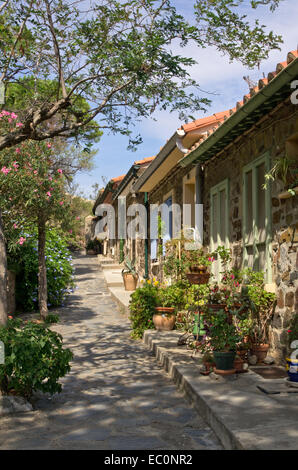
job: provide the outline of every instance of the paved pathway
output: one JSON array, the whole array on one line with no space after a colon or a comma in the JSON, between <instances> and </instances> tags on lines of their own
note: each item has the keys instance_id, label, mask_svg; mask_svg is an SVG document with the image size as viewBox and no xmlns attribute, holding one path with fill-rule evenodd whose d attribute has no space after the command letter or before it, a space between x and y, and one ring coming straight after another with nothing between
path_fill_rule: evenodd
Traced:
<instances>
[{"instance_id":1,"label":"paved pathway","mask_svg":"<svg viewBox=\"0 0 298 470\"><path fill-rule=\"evenodd\" d=\"M0 449L49 449L166 450L222 449L212 431L185 400L161 368L143 343L131 339L129 324L125 317L119 313L104 284L103 275L98 266L96 258L80 256L75 260L77 289L65 307L59 310L61 322L54 328L63 334L65 345L71 348L74 354L71 372L63 379L63 392L50 398L41 395L34 400L35 411L18 415L0 418Z\"/></svg>"}]
</instances>

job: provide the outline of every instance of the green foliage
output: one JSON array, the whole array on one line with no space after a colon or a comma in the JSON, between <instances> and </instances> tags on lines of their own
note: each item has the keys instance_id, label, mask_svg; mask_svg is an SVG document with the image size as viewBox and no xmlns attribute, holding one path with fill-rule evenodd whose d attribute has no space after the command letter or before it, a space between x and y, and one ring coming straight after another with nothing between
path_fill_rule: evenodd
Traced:
<instances>
[{"instance_id":1,"label":"green foliage","mask_svg":"<svg viewBox=\"0 0 298 470\"><path fill-rule=\"evenodd\" d=\"M180 120L184 121L208 105L209 99L199 96L199 84L189 76L189 68L196 64L195 60L180 53L190 41L200 49L213 45L232 60L238 60L247 66L255 66L261 60L267 58L270 51L279 48L281 37L267 31L257 20L252 26L244 14L259 5L278 6L279 0L255 0L248 3L244 0L193 0L190 4L191 10L195 5L195 15L189 15L192 20L188 21L177 11L172 0L137 0L93 2L71 2L64 0L21 2L17 0L10 0L0 15L0 68L3 72L3 81L9 86L18 79L18 85L24 72L30 70L34 78L23 79L22 85L27 85L28 105L23 107L24 128L14 133L7 131L0 141L0 149L30 138L37 139L61 135L71 138L85 137L80 131L84 128L99 130L94 121L97 115L100 129L108 129L129 136L132 148L140 141L139 136L131 137L131 127L138 118L147 117L157 109L178 111ZM43 124L55 117L55 126L49 127ZM38 99L39 93L45 95L45 101ZM92 109L88 107L85 103L92 103ZM179 46L178 54L172 51Z\"/></svg>"},{"instance_id":2,"label":"green foliage","mask_svg":"<svg viewBox=\"0 0 298 470\"><path fill-rule=\"evenodd\" d=\"M186 299L185 308L188 309L193 309L198 310L198 307L204 307L208 301L210 294L210 286L207 284L202 284L198 285L194 284L189 286L185 294L185 301Z\"/></svg>"},{"instance_id":3,"label":"green foliage","mask_svg":"<svg viewBox=\"0 0 298 470\"><path fill-rule=\"evenodd\" d=\"M0 365L0 390L5 394L12 392L27 398L31 397L34 391L40 391L52 394L61 392L62 387L58 381L60 377L64 377L70 370L70 362L72 358L71 350L63 348L62 337L58 333L51 331L47 324L37 324L32 322L24 323L20 320L13 320L9 319L5 327L0 327L0 341L4 342L5 352L5 364Z\"/></svg>"},{"instance_id":4,"label":"green foliage","mask_svg":"<svg viewBox=\"0 0 298 470\"><path fill-rule=\"evenodd\" d=\"M96 239L92 240L89 240L86 246L86 250L93 250L97 253L99 253L102 245L100 241Z\"/></svg>"},{"instance_id":5,"label":"green foliage","mask_svg":"<svg viewBox=\"0 0 298 470\"><path fill-rule=\"evenodd\" d=\"M158 292L157 301L157 305L163 307L172 307L178 309L184 308L185 304L185 291L189 285L182 281L181 281L166 287L159 288Z\"/></svg>"},{"instance_id":6,"label":"green foliage","mask_svg":"<svg viewBox=\"0 0 298 470\"><path fill-rule=\"evenodd\" d=\"M133 338L142 338L143 334L146 329L150 329L154 328L153 320L153 315L155 312L155 308L158 304L158 287L153 285L151 282L146 282L143 287L137 288L135 292L131 295L130 305L129 303L131 325L133 330L131 334Z\"/></svg>"},{"instance_id":7,"label":"green foliage","mask_svg":"<svg viewBox=\"0 0 298 470\"><path fill-rule=\"evenodd\" d=\"M205 327L208 332L208 340L202 344L202 349L207 348L208 351L211 346L213 351L223 351L236 350L236 345L240 342L241 338L234 324L227 321L227 315L225 311L222 310L214 314L210 312L207 318L205 318Z\"/></svg>"},{"instance_id":8,"label":"green foliage","mask_svg":"<svg viewBox=\"0 0 298 470\"><path fill-rule=\"evenodd\" d=\"M73 286L73 277L72 258L67 247L67 240L63 238L60 232L55 229L52 229L47 232L46 239L46 259L48 287L48 306L55 307L62 305L67 295ZM18 265L16 283L16 297L18 306L25 311L29 311L36 310L38 306L38 264L37 241L37 234L35 232L30 234L25 233L26 241L16 252L10 253L8 259L9 265Z\"/></svg>"},{"instance_id":9,"label":"green foliage","mask_svg":"<svg viewBox=\"0 0 298 470\"><path fill-rule=\"evenodd\" d=\"M133 275L134 276L138 275L137 274L135 267L135 260L130 260L129 257L126 257L124 263L125 267L122 271L122 275L128 273Z\"/></svg>"},{"instance_id":10,"label":"green foliage","mask_svg":"<svg viewBox=\"0 0 298 470\"><path fill-rule=\"evenodd\" d=\"M298 313L295 313L290 323L290 325L288 331L288 344L289 348L291 347L291 343L294 341L298 341Z\"/></svg>"}]
</instances>

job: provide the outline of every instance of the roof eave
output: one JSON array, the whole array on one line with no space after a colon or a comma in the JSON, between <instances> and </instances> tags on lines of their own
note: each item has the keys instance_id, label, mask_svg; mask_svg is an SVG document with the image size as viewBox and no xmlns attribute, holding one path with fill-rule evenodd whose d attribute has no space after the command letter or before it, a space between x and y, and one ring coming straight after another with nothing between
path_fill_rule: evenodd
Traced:
<instances>
[{"instance_id":1,"label":"roof eave","mask_svg":"<svg viewBox=\"0 0 298 470\"><path fill-rule=\"evenodd\" d=\"M298 58L292 62L275 77L263 88L255 95L253 96L225 121L208 137L201 144L198 148L194 150L188 155L179 160L179 164L184 167L201 159L202 156L208 152L233 129L235 129L240 123L245 121L248 117L262 105L268 101L275 95L288 83L298 76ZM293 92L289 90L289 95Z\"/></svg>"},{"instance_id":2,"label":"roof eave","mask_svg":"<svg viewBox=\"0 0 298 470\"><path fill-rule=\"evenodd\" d=\"M176 131L164 146L142 175L139 178L133 186L133 191L137 193L140 191L143 186L168 156L176 147L176 140L178 136L181 137L178 133L178 131ZM181 130L180 133L181 135Z\"/></svg>"}]
</instances>

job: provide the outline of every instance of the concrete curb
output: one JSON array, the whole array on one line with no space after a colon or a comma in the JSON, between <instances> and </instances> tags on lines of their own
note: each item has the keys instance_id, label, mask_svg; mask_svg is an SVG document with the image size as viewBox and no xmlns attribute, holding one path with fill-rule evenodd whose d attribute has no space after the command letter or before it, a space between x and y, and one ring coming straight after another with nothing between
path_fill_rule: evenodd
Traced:
<instances>
[{"instance_id":1,"label":"concrete curb","mask_svg":"<svg viewBox=\"0 0 298 470\"><path fill-rule=\"evenodd\" d=\"M154 354L160 365L167 371L174 382L215 433L226 450L297 450L298 434L298 404L297 395L282 397L266 395L258 390L257 385L262 384L267 386L268 382L253 372L227 378L218 377L213 374L208 377L199 374L199 363L194 362L188 351L177 346L177 341L181 333L176 331L168 332L159 332L152 330L147 330L144 334L143 341Z\"/></svg>"},{"instance_id":2,"label":"concrete curb","mask_svg":"<svg viewBox=\"0 0 298 470\"><path fill-rule=\"evenodd\" d=\"M155 355L158 362L170 376L178 388L184 393L188 400L210 426L217 436L225 449L244 449L236 437L227 427L212 409L204 398L197 393L195 381L191 377L194 372L194 365L192 362L187 366L182 366L171 357L167 350L160 345L161 339L154 339L153 335L151 331L145 331L143 341Z\"/></svg>"}]
</instances>

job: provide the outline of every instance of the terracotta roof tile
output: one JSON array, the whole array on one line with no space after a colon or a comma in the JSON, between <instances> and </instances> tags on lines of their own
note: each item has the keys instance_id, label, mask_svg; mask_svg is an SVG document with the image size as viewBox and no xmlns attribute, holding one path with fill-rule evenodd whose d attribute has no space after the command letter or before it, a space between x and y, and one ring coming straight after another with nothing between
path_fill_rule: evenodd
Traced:
<instances>
[{"instance_id":1,"label":"terracotta roof tile","mask_svg":"<svg viewBox=\"0 0 298 470\"><path fill-rule=\"evenodd\" d=\"M225 116L229 116L229 111L221 111L223 112L214 113L213 115L205 117L205 118L198 119L190 123L182 125L182 129L187 133L191 131L199 129L212 124L218 123L223 121Z\"/></svg>"},{"instance_id":2,"label":"terracotta roof tile","mask_svg":"<svg viewBox=\"0 0 298 470\"><path fill-rule=\"evenodd\" d=\"M134 164L137 165L142 165L148 163L149 163L155 159L155 156L151 157L148 157L141 160L135 161Z\"/></svg>"},{"instance_id":3,"label":"terracotta roof tile","mask_svg":"<svg viewBox=\"0 0 298 470\"><path fill-rule=\"evenodd\" d=\"M120 182L123 180L126 175L120 175L122 176L115 177L110 180L115 183Z\"/></svg>"},{"instance_id":4,"label":"terracotta roof tile","mask_svg":"<svg viewBox=\"0 0 298 470\"><path fill-rule=\"evenodd\" d=\"M267 78L260 79L257 86L250 90L250 92L244 96L242 101L238 101L235 108L234 108L229 111L224 111L220 113L216 113L211 116L201 119L195 121L189 124L185 124L182 128L187 132L214 123L215 125L212 129L208 131L206 135L195 144L185 155L186 156L190 154L194 150L220 126L224 120L238 110L263 88L277 75L293 61L298 58L298 50L294 50L287 53L287 60L282 62L278 63L276 67L276 71L273 71L268 74Z\"/></svg>"}]
</instances>

